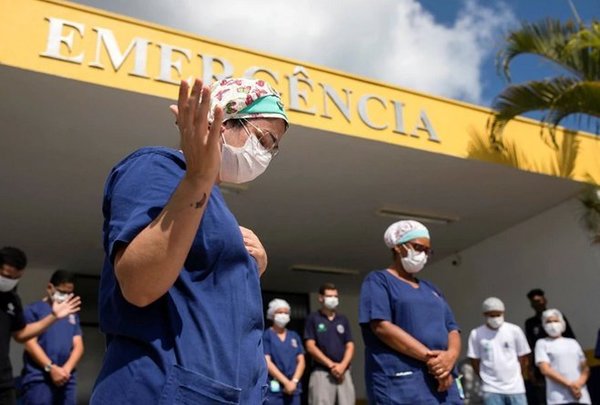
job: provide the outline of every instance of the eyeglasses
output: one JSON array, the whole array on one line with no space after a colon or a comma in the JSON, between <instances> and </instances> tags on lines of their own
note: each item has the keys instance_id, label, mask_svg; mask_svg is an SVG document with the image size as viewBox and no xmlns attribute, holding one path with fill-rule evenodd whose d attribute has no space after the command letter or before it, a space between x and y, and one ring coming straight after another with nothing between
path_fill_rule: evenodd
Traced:
<instances>
[{"instance_id":1,"label":"eyeglasses","mask_svg":"<svg viewBox=\"0 0 600 405\"><path fill-rule=\"evenodd\" d=\"M242 125L249 136L255 135L259 141L262 146L274 157L278 154L279 150L279 142L276 136L271 133L270 131L259 128L253 124L248 120L243 120ZM250 132L246 125L244 123L248 124L254 128L258 132L254 134Z\"/></svg>"},{"instance_id":2,"label":"eyeglasses","mask_svg":"<svg viewBox=\"0 0 600 405\"><path fill-rule=\"evenodd\" d=\"M419 252L425 252L427 256L432 256L433 254L433 249L427 246L418 243L412 242L406 242L405 244L411 247L414 251Z\"/></svg>"}]
</instances>

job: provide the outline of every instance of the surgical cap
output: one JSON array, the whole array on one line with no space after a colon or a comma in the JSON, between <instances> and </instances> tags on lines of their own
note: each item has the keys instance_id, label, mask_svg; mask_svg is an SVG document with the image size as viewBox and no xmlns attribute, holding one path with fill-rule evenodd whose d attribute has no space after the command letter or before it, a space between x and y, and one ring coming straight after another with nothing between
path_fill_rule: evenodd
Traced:
<instances>
[{"instance_id":1,"label":"surgical cap","mask_svg":"<svg viewBox=\"0 0 600 405\"><path fill-rule=\"evenodd\" d=\"M562 326L562 331L563 333L566 329L566 323L562 314L558 309L546 309L542 314L542 324L545 324L548 318L555 316L559 319L559 321Z\"/></svg>"},{"instance_id":2,"label":"surgical cap","mask_svg":"<svg viewBox=\"0 0 600 405\"><path fill-rule=\"evenodd\" d=\"M220 105L223 109L224 115L223 122L231 119L254 118L282 118L288 125L288 120L279 94L264 80L260 80L241 78L235 78L233 79L226 79L215 82L211 87L211 94L209 120L211 123L214 118L213 113L215 106Z\"/></svg>"},{"instance_id":3,"label":"surgical cap","mask_svg":"<svg viewBox=\"0 0 600 405\"><path fill-rule=\"evenodd\" d=\"M493 297L489 297L483 301L482 307L482 311L483 313L491 311L500 311L504 312L505 311L505 307L503 303L499 298Z\"/></svg>"},{"instance_id":4,"label":"surgical cap","mask_svg":"<svg viewBox=\"0 0 600 405\"><path fill-rule=\"evenodd\" d=\"M417 238L430 238L428 229L422 224L413 220L402 220L390 225L384 233L384 241L387 247L391 249L395 246Z\"/></svg>"},{"instance_id":5,"label":"surgical cap","mask_svg":"<svg viewBox=\"0 0 600 405\"><path fill-rule=\"evenodd\" d=\"M274 315L276 311L282 308L286 308L289 310L291 309L289 304L285 300L276 298L269 302L267 313L266 315L267 319L272 320L274 319Z\"/></svg>"}]
</instances>

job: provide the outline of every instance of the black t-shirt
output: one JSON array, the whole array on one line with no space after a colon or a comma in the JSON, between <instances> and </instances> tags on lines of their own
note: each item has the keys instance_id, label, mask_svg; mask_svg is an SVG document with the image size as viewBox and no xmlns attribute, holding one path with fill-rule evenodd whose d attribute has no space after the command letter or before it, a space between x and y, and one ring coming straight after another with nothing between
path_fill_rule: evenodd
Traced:
<instances>
[{"instance_id":1,"label":"black t-shirt","mask_svg":"<svg viewBox=\"0 0 600 405\"><path fill-rule=\"evenodd\" d=\"M9 354L10 343L11 337L13 332L23 329L26 324L23 314L23 310L20 299L14 290L9 292L0 292L0 390L13 387L13 377Z\"/></svg>"}]
</instances>

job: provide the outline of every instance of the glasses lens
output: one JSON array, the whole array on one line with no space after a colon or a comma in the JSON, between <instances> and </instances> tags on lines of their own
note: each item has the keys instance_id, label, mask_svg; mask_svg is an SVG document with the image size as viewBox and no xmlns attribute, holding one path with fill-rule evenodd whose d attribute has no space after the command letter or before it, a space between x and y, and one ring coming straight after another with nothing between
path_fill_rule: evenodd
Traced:
<instances>
[{"instance_id":1,"label":"glasses lens","mask_svg":"<svg viewBox=\"0 0 600 405\"><path fill-rule=\"evenodd\" d=\"M264 148L274 156L278 154L278 141L276 137L270 132L266 130L262 130L250 122L249 120L244 121L256 130L254 134Z\"/></svg>"},{"instance_id":2,"label":"glasses lens","mask_svg":"<svg viewBox=\"0 0 600 405\"><path fill-rule=\"evenodd\" d=\"M430 255L433 253L432 249L424 245L416 243L409 243L409 244L412 248L414 250L418 252L424 252L428 255Z\"/></svg>"}]
</instances>

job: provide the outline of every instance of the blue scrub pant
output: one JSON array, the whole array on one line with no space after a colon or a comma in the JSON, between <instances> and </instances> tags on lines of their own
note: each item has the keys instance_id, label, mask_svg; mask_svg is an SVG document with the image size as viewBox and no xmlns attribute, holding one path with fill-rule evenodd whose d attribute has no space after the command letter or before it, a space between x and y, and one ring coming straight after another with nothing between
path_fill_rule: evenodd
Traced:
<instances>
[{"instance_id":1,"label":"blue scrub pant","mask_svg":"<svg viewBox=\"0 0 600 405\"><path fill-rule=\"evenodd\" d=\"M527 399L525 393L521 394L506 394L492 393L484 392L483 396L485 405L528 405Z\"/></svg>"},{"instance_id":2,"label":"blue scrub pant","mask_svg":"<svg viewBox=\"0 0 600 405\"><path fill-rule=\"evenodd\" d=\"M25 405L76 405L76 384L74 379L71 379L68 383L61 387L58 387L53 384L46 381L30 382L23 387L23 395L20 404Z\"/></svg>"}]
</instances>

